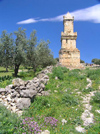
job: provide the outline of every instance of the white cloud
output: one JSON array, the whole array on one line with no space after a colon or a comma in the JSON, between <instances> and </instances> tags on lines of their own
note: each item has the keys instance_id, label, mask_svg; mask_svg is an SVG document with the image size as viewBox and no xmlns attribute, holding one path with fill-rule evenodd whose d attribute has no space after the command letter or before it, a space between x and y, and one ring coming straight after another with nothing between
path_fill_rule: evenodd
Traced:
<instances>
[{"instance_id":1,"label":"white cloud","mask_svg":"<svg viewBox=\"0 0 100 134\"><path fill-rule=\"evenodd\" d=\"M100 4L97 4L97 5L87 8L78 10L73 12L70 12L72 16L74 16L75 21L90 21L94 23L100 23ZM53 21L51 22L58 21L63 21L63 17L65 14L61 15L60 15L53 18L49 18L39 19L35 19L33 18L16 23L19 24L24 24L35 23L40 21L44 22L45 21L51 21L49 22Z\"/></svg>"},{"instance_id":2,"label":"white cloud","mask_svg":"<svg viewBox=\"0 0 100 134\"><path fill-rule=\"evenodd\" d=\"M76 21L90 21L96 23L100 23L100 4L87 8L83 9L72 12L71 13L74 17Z\"/></svg>"},{"instance_id":3,"label":"white cloud","mask_svg":"<svg viewBox=\"0 0 100 134\"><path fill-rule=\"evenodd\" d=\"M61 15L60 15L56 17L52 18L41 19L38 21L53 21L51 22L58 21L63 21L63 17L65 14Z\"/></svg>"},{"instance_id":4,"label":"white cloud","mask_svg":"<svg viewBox=\"0 0 100 134\"><path fill-rule=\"evenodd\" d=\"M32 18L18 22L16 23L19 24L25 24L36 23L38 21L36 19Z\"/></svg>"}]
</instances>

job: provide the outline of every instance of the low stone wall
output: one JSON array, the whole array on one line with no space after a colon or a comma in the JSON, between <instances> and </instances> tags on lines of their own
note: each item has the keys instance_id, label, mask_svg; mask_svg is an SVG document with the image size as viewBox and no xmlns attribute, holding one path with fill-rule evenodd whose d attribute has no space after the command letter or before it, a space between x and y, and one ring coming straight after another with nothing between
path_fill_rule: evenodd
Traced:
<instances>
[{"instance_id":1,"label":"low stone wall","mask_svg":"<svg viewBox=\"0 0 100 134\"><path fill-rule=\"evenodd\" d=\"M7 109L10 109L11 111L16 113L20 115L22 114L22 109L28 108L30 106L31 102L34 98L36 95L40 96L44 95L43 96L49 95L51 93L48 91L44 91L45 87L45 86L49 80L49 78L47 74L47 73L51 73L52 71L53 66L52 68L52 66L48 66L48 67L40 72L37 77L36 76L33 80L23 81L23 80L19 78L15 79L13 79L12 84L13 85L9 85L5 88L1 88L0 91L0 103L1 103L7 107Z\"/></svg>"}]
</instances>

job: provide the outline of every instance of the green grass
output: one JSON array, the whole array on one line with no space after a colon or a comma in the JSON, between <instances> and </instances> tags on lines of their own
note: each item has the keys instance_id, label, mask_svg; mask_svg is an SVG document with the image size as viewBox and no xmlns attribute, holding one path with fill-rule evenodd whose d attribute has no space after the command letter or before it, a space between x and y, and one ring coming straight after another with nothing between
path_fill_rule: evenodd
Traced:
<instances>
[{"instance_id":1,"label":"green grass","mask_svg":"<svg viewBox=\"0 0 100 134\"><path fill-rule=\"evenodd\" d=\"M0 67L0 84L0 88L5 88L7 85L12 84L12 79L15 79L14 75L13 77L14 72L14 70L9 68L7 73L6 70L4 67ZM31 67L25 68L25 67L21 65L19 69L19 72L17 77L20 78L25 81L30 80L32 80L36 75L37 77L37 74L43 69L41 68L37 68L36 72L34 73L33 69ZM6 79L4 78L7 77L11 77L13 78L7 79L9 78ZM4 79L6 80L2 80L1 82L1 79Z\"/></svg>"},{"instance_id":2,"label":"green grass","mask_svg":"<svg viewBox=\"0 0 100 134\"><path fill-rule=\"evenodd\" d=\"M17 115L12 113L4 107L5 106L0 105L0 134L10 134L14 133L15 129L16 131L15 127L19 127L20 120L19 119Z\"/></svg>"},{"instance_id":3,"label":"green grass","mask_svg":"<svg viewBox=\"0 0 100 134\"><path fill-rule=\"evenodd\" d=\"M12 76L13 70L12 69L8 69L8 72L5 71L7 70L3 67L0 67L0 77L3 76L8 76L6 75Z\"/></svg>"},{"instance_id":4,"label":"green grass","mask_svg":"<svg viewBox=\"0 0 100 134\"><path fill-rule=\"evenodd\" d=\"M7 70L3 67L0 67L0 88L5 88L7 85L12 84L12 79L15 79L15 77L13 77L14 70L12 69L8 69L8 72L5 71ZM28 67L28 69L26 69L22 66L21 65L19 69L20 71L18 74L18 78L22 78L21 79L26 81L29 80L33 79L35 75L35 74L31 68L30 67L30 71ZM11 78L8 78L9 77Z\"/></svg>"},{"instance_id":5,"label":"green grass","mask_svg":"<svg viewBox=\"0 0 100 134\"><path fill-rule=\"evenodd\" d=\"M6 79L1 81L1 78L4 78L10 76L8 77L12 77L13 69L8 69L8 72L5 71L7 70L3 67L0 67L0 88L4 88L8 85L11 84L12 79L10 78L11 79Z\"/></svg>"},{"instance_id":6,"label":"green grass","mask_svg":"<svg viewBox=\"0 0 100 134\"><path fill-rule=\"evenodd\" d=\"M26 120L26 117L30 117L29 121L30 120L37 122L40 127L41 124L41 129L44 130L46 129L50 131L51 134L80 134L75 129L76 126L84 124L83 123L82 119L81 121L81 116L84 110L83 106L81 102L82 100L81 96L88 94L92 91L99 91L98 86L100 86L100 69L95 70L89 69L81 70L77 69L73 70L66 69L66 68L59 67L53 69L53 73L52 74L48 74L50 79L47 85L46 86L45 90L51 90L50 95L51 96L39 96L35 97L35 98L28 109L24 110L23 114L21 118ZM92 98L91 103L93 107L91 112L94 114L94 118L95 122L90 126L84 128L88 131L84 134L96 134L100 133L100 114L99 114L94 110L100 110L100 103L97 102L100 101L100 96L98 92L95 97ZM16 121L15 125L12 121L12 127L14 131L16 134L20 132L23 133L26 131L26 133L29 133L30 131L28 127L28 122L25 123L27 124L21 124L20 120L16 117L15 119L18 119L19 123ZM44 121L46 117L53 117L53 118L58 120L57 125L58 126L52 127L50 123L46 125ZM22 77L24 80L30 78L32 78L32 73L28 72L20 72L20 78ZM88 89L86 89L86 85L88 84L86 80L87 77L92 78L93 87ZM61 120L63 119L67 120L67 123L63 126ZM78 95L77 92L81 92L81 95ZM0 108L1 114L1 118L3 113ZM27 130L24 130L23 127L27 127ZM7 116L11 118L13 117L10 117L12 114ZM59 77L56 80L55 77ZM16 127L17 125L17 129L14 129ZM98 97L98 101L96 100ZM4 124L7 125L7 123ZM79 90L74 90L77 89Z\"/></svg>"},{"instance_id":7,"label":"green grass","mask_svg":"<svg viewBox=\"0 0 100 134\"><path fill-rule=\"evenodd\" d=\"M91 104L93 107L92 106L92 111L91 111L94 115L94 124L89 127L87 127L87 130L89 134L96 134L100 133L100 114L96 112L96 110L100 110L100 92L96 92L95 94L96 95L92 97L91 100Z\"/></svg>"},{"instance_id":8,"label":"green grass","mask_svg":"<svg viewBox=\"0 0 100 134\"><path fill-rule=\"evenodd\" d=\"M81 102L80 104L81 97L77 95L77 94L74 90L77 88L81 89L82 85L85 89L86 84L87 84L85 75L81 75L80 70L69 71L67 68L66 70L60 67L56 69L54 69L52 74L49 74L50 79L47 85L45 90L51 90L51 95L46 97L40 96L42 97L36 97L30 108L23 114L23 117L29 116L30 117L34 117L34 120L39 122L40 125L43 121L45 117L49 117L51 116L57 119L58 119L58 124L56 128L54 130L51 126L51 129L48 125L47 128L53 134L57 134L55 133L61 134L59 133L65 134L66 132L66 134L71 132L76 134L79 132L76 132L75 127L77 125L81 125L82 123L82 119L81 121L80 117L83 111L83 107L81 106L80 108ZM66 119L67 121L67 123L63 126L61 122L62 119ZM57 75L58 79L56 81L55 78ZM60 74L61 68L62 70L62 72ZM39 117L39 120L37 120L37 117ZM67 88L67 92L65 91ZM56 93L55 91L56 89Z\"/></svg>"}]
</instances>

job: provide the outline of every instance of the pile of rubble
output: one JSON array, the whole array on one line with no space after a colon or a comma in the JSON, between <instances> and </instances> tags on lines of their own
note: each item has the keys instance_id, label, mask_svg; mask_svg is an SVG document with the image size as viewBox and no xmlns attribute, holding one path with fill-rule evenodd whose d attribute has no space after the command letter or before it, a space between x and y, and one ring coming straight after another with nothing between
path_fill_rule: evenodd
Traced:
<instances>
[{"instance_id":1,"label":"pile of rubble","mask_svg":"<svg viewBox=\"0 0 100 134\"><path fill-rule=\"evenodd\" d=\"M45 87L45 86L49 80L49 78L47 74L47 73L51 73L52 71L53 66L52 68L52 66L48 66L47 68L41 71L41 73L39 73L37 77L36 76L33 80L23 81L23 80L19 78L15 79L13 79L12 84L12 85L7 86L5 89L3 88L0 89L0 103L1 103L7 107L7 109L9 109L14 112L20 115L22 114L22 109L28 108L30 106L31 102L34 98L36 95L41 96L46 96L50 94L50 91L44 91Z\"/></svg>"}]
</instances>

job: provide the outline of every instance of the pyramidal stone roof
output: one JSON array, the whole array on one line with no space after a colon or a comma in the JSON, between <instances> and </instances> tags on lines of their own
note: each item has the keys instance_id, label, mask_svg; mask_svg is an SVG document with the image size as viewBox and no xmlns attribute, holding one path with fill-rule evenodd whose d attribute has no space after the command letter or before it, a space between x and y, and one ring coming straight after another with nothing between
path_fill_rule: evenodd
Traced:
<instances>
[{"instance_id":1,"label":"pyramidal stone roof","mask_svg":"<svg viewBox=\"0 0 100 134\"><path fill-rule=\"evenodd\" d=\"M66 19L73 19L74 17L73 18L69 12L63 17Z\"/></svg>"}]
</instances>

